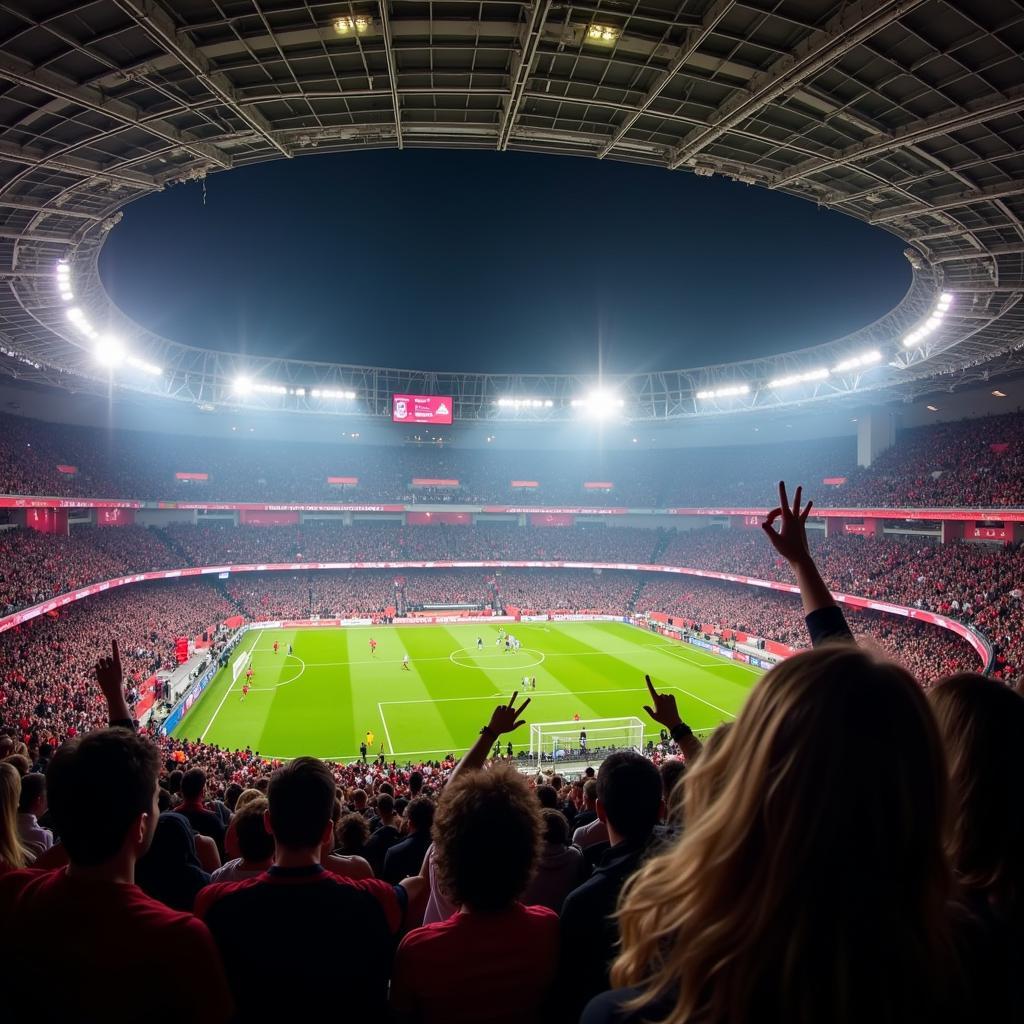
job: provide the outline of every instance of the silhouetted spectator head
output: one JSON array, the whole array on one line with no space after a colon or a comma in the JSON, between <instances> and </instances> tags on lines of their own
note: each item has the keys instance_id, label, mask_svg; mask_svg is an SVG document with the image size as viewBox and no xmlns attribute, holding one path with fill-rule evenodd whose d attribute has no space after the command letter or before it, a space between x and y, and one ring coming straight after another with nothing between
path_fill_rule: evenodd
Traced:
<instances>
[{"instance_id":1,"label":"silhouetted spectator head","mask_svg":"<svg viewBox=\"0 0 1024 1024\"><path fill-rule=\"evenodd\" d=\"M128 730L115 728L86 734L68 741L53 755L46 776L49 810L72 864L79 866L96 866L108 862L125 849L136 859L144 854L152 840L158 817L157 798L158 750L150 741Z\"/></svg>"},{"instance_id":2,"label":"silhouetted spectator head","mask_svg":"<svg viewBox=\"0 0 1024 1024\"><path fill-rule=\"evenodd\" d=\"M568 823L561 811L551 808L543 808L541 812L543 828L543 841L549 844L559 846L568 846L570 837Z\"/></svg>"},{"instance_id":3,"label":"silhouetted spectator head","mask_svg":"<svg viewBox=\"0 0 1024 1024\"><path fill-rule=\"evenodd\" d=\"M408 786L410 795L414 797L419 794L423 787L423 776L420 771L415 770L409 775Z\"/></svg>"},{"instance_id":4,"label":"silhouetted spectator head","mask_svg":"<svg viewBox=\"0 0 1024 1024\"><path fill-rule=\"evenodd\" d=\"M584 805L587 810L595 810L598 789L597 780L593 778L587 778L583 785L583 789Z\"/></svg>"},{"instance_id":5,"label":"silhouetted spectator head","mask_svg":"<svg viewBox=\"0 0 1024 1024\"><path fill-rule=\"evenodd\" d=\"M380 817L390 817L394 812L394 799L389 793L382 793L377 800L377 812Z\"/></svg>"},{"instance_id":6,"label":"silhouetted spectator head","mask_svg":"<svg viewBox=\"0 0 1024 1024\"><path fill-rule=\"evenodd\" d=\"M237 783L231 783L225 788L224 802L229 809L234 811L236 806L237 801L242 792L242 787Z\"/></svg>"},{"instance_id":7,"label":"silhouetted spectator head","mask_svg":"<svg viewBox=\"0 0 1024 1024\"><path fill-rule=\"evenodd\" d=\"M662 805L662 784L658 770L650 761L634 751L616 751L603 761L598 771L596 810L599 818L622 840L640 842L650 835L660 816Z\"/></svg>"},{"instance_id":8,"label":"silhouetted spectator head","mask_svg":"<svg viewBox=\"0 0 1024 1024\"><path fill-rule=\"evenodd\" d=\"M543 784L536 787L535 793L537 800L541 807L546 808L557 808L558 800L556 791L550 784Z\"/></svg>"},{"instance_id":9,"label":"silhouetted spectator head","mask_svg":"<svg viewBox=\"0 0 1024 1024\"><path fill-rule=\"evenodd\" d=\"M1024 746L1024 697L1004 684L979 675L963 673L941 682L930 694L930 702L936 714L949 765L952 810L948 851L960 883L982 894L999 913L1019 920L1024 910L1024 785L1019 762Z\"/></svg>"},{"instance_id":10,"label":"silhouetted spectator head","mask_svg":"<svg viewBox=\"0 0 1024 1024\"><path fill-rule=\"evenodd\" d=\"M269 782L267 819L272 833L279 846L292 850L318 849L328 839L332 825L331 817L335 796L335 784L331 772L321 760L309 757L300 757L275 771Z\"/></svg>"},{"instance_id":11,"label":"silhouetted spectator head","mask_svg":"<svg viewBox=\"0 0 1024 1024\"><path fill-rule=\"evenodd\" d=\"M437 806L434 823L434 861L440 886L451 901L475 911L490 912L504 909L520 896L535 871L541 844L541 810L534 794L521 774L511 768L496 768L489 771L457 776L445 787Z\"/></svg>"},{"instance_id":12,"label":"silhouetted spectator head","mask_svg":"<svg viewBox=\"0 0 1024 1024\"><path fill-rule=\"evenodd\" d=\"M435 808L434 802L426 797L417 797L409 803L406 812L406 817L412 830L418 834L428 834L431 830L434 818Z\"/></svg>"},{"instance_id":13,"label":"silhouetted spectator head","mask_svg":"<svg viewBox=\"0 0 1024 1024\"><path fill-rule=\"evenodd\" d=\"M236 813L232 821L234 826L240 855L247 861L255 863L262 863L273 856L275 847L274 838L268 833L265 823L265 814L268 809L268 803L265 798L260 797L250 801Z\"/></svg>"},{"instance_id":14,"label":"silhouetted spectator head","mask_svg":"<svg viewBox=\"0 0 1024 1024\"><path fill-rule=\"evenodd\" d=\"M32 814L38 817L45 812L46 804L45 776L40 773L30 773L21 778L21 793L18 807L19 813L25 813Z\"/></svg>"},{"instance_id":15,"label":"silhouetted spectator head","mask_svg":"<svg viewBox=\"0 0 1024 1024\"><path fill-rule=\"evenodd\" d=\"M343 853L351 855L355 854L361 855L369 838L369 826L365 817L357 812L351 812L343 815L337 823L335 829L335 841L337 849Z\"/></svg>"},{"instance_id":16,"label":"silhouetted spectator head","mask_svg":"<svg viewBox=\"0 0 1024 1024\"><path fill-rule=\"evenodd\" d=\"M187 771L181 779L181 794L185 801L195 801L202 800L206 785L206 774L201 768L194 768Z\"/></svg>"}]
</instances>

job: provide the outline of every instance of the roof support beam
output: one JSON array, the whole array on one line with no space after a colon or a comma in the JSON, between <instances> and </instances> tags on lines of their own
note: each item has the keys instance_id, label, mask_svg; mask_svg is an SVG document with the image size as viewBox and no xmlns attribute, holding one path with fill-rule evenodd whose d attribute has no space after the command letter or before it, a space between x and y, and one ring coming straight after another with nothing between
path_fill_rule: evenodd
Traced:
<instances>
[{"instance_id":1,"label":"roof support beam","mask_svg":"<svg viewBox=\"0 0 1024 1024\"><path fill-rule=\"evenodd\" d=\"M1024 254L1024 243L1008 243L992 245L980 250L935 256L930 258L929 262L933 264L939 264L969 260L993 259L999 256Z\"/></svg>"},{"instance_id":2,"label":"roof support beam","mask_svg":"<svg viewBox=\"0 0 1024 1024\"><path fill-rule=\"evenodd\" d=\"M117 0L118 6L136 21L147 35L197 77L204 86L208 89L243 122L260 136L283 156L290 157L291 152L277 140L270 125L258 111L247 111L238 104L233 86L224 74L214 71L206 57L184 36L179 36L174 20L161 5L153 0Z\"/></svg>"},{"instance_id":3,"label":"roof support beam","mask_svg":"<svg viewBox=\"0 0 1024 1024\"><path fill-rule=\"evenodd\" d=\"M510 77L511 88L498 134L497 148L500 152L507 150L512 131L520 111L530 74L551 5L551 0L535 0L529 12L529 19L518 65Z\"/></svg>"},{"instance_id":4,"label":"roof support beam","mask_svg":"<svg viewBox=\"0 0 1024 1024\"><path fill-rule=\"evenodd\" d=\"M754 116L762 109L839 59L864 41L921 4L925 0L864 0L841 8L839 14L821 29L812 33L789 54L780 58L770 68L753 76L745 89L734 92L711 118L709 127L694 130L674 152L668 168L675 169L691 160L702 150L742 122Z\"/></svg>"},{"instance_id":5,"label":"roof support beam","mask_svg":"<svg viewBox=\"0 0 1024 1024\"><path fill-rule=\"evenodd\" d=\"M393 39L389 12L388 7L391 0L379 0L379 9L381 20L390 91L393 105L397 145L400 150L404 148L401 119L401 105L398 91L397 64L393 46Z\"/></svg>"},{"instance_id":6,"label":"roof support beam","mask_svg":"<svg viewBox=\"0 0 1024 1024\"><path fill-rule=\"evenodd\" d=\"M9 53L0 53L0 78L29 87L103 115L120 124L138 128L173 145L181 147L196 156L224 168L231 166L231 160L214 148L192 138L159 118L147 120L137 108L120 100L108 97L92 87L80 85L44 69L37 69L27 62Z\"/></svg>"},{"instance_id":7,"label":"roof support beam","mask_svg":"<svg viewBox=\"0 0 1024 1024\"><path fill-rule=\"evenodd\" d=\"M18 241L65 245L74 245L77 240L72 236L56 235L34 232L20 232L0 228L0 239Z\"/></svg>"},{"instance_id":8,"label":"roof support beam","mask_svg":"<svg viewBox=\"0 0 1024 1024\"><path fill-rule=\"evenodd\" d=\"M922 199L919 203L894 208L880 212L870 217L868 223L873 224L884 223L906 217L926 215L933 212L947 210L1024 194L1024 182L1009 182L991 187L965 191L960 193L931 200Z\"/></svg>"},{"instance_id":9,"label":"roof support beam","mask_svg":"<svg viewBox=\"0 0 1024 1024\"><path fill-rule=\"evenodd\" d=\"M0 208L11 209L48 215L97 221L103 220L105 216L54 206L28 202L15 198L6 198L0 194Z\"/></svg>"},{"instance_id":10,"label":"roof support beam","mask_svg":"<svg viewBox=\"0 0 1024 1024\"><path fill-rule=\"evenodd\" d=\"M67 173L89 180L101 178L146 190L158 190L163 187L156 178L144 173L109 167L77 157L67 156L50 156L39 150L19 146L0 139L0 158L31 167L45 167L49 170Z\"/></svg>"},{"instance_id":11,"label":"roof support beam","mask_svg":"<svg viewBox=\"0 0 1024 1024\"><path fill-rule=\"evenodd\" d=\"M838 153L835 157L805 161L774 179L772 187L782 187L801 178L805 178L852 163L888 154L934 137L1024 110L1024 86L1017 86L1003 94L990 97L971 107L947 111L907 125L891 133L873 136Z\"/></svg>"},{"instance_id":12,"label":"roof support beam","mask_svg":"<svg viewBox=\"0 0 1024 1024\"><path fill-rule=\"evenodd\" d=\"M677 74L712 33L721 21L734 6L734 0L718 0L707 10L699 27L688 30L676 56L657 81L648 91L635 111L626 117L611 139L597 154L598 158L604 158L626 135L675 78ZM678 165L669 164L671 169Z\"/></svg>"}]
</instances>

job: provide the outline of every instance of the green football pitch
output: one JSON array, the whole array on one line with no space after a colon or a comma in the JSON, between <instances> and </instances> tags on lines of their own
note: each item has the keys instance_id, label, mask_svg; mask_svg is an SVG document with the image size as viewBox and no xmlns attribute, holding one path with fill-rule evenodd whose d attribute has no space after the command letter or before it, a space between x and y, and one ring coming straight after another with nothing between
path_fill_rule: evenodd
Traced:
<instances>
[{"instance_id":1,"label":"green football pitch","mask_svg":"<svg viewBox=\"0 0 1024 1024\"><path fill-rule=\"evenodd\" d=\"M223 669L173 734L234 749L248 746L266 757L285 759L305 754L333 760L355 760L366 732L374 734L371 755L383 751L397 759L437 759L469 748L494 707L522 688L523 676L537 677L525 718L528 723L569 722L577 714L584 720L636 717L644 721L646 737L657 737L659 727L648 719L641 707L649 701L643 675L650 674L657 688L675 693L683 717L695 730L710 729L734 717L761 672L621 622L517 623L510 628L523 645L517 654L497 647L499 627L478 622L468 625L250 630L232 656L232 663L250 649L254 676L248 696L242 699L243 674L232 684L230 665ZM516 753L529 747L529 727L525 726L510 737ZM376 654L370 655L369 638L377 640ZM410 659L408 672L401 667L406 653Z\"/></svg>"}]
</instances>

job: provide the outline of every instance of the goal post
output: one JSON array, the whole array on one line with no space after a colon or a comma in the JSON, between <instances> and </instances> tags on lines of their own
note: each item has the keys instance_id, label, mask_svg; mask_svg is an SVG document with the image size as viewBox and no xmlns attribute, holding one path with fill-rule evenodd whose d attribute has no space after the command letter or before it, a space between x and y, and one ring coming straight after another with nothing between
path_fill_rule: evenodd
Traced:
<instances>
[{"instance_id":1,"label":"goal post","mask_svg":"<svg viewBox=\"0 0 1024 1024\"><path fill-rule=\"evenodd\" d=\"M614 750L624 749L641 750L644 742L644 722L636 717L585 719L531 724L529 753L531 763L599 760Z\"/></svg>"},{"instance_id":2,"label":"goal post","mask_svg":"<svg viewBox=\"0 0 1024 1024\"><path fill-rule=\"evenodd\" d=\"M232 677L232 685L236 682L239 677L251 660L252 648L250 647L236 657L232 663L231 667Z\"/></svg>"}]
</instances>

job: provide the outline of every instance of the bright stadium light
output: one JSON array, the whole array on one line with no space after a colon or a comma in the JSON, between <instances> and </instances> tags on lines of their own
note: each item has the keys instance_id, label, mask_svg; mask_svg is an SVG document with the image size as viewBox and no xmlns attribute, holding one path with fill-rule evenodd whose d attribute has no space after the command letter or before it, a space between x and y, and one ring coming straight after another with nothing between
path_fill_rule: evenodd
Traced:
<instances>
[{"instance_id":1,"label":"bright stadium light","mask_svg":"<svg viewBox=\"0 0 1024 1024\"><path fill-rule=\"evenodd\" d=\"M373 25L373 18L363 15L352 16L343 16L335 18L332 25L337 35L362 34L368 33Z\"/></svg>"},{"instance_id":2,"label":"bright stadium light","mask_svg":"<svg viewBox=\"0 0 1024 1024\"><path fill-rule=\"evenodd\" d=\"M586 38L588 42L609 45L613 44L618 40L621 35L621 28L612 25L592 24L587 27Z\"/></svg>"},{"instance_id":3,"label":"bright stadium light","mask_svg":"<svg viewBox=\"0 0 1024 1024\"><path fill-rule=\"evenodd\" d=\"M56 273L56 279L59 293L62 300L66 302L72 301L74 296L71 284L70 273L70 266L65 259L57 262Z\"/></svg>"},{"instance_id":4,"label":"bright stadium light","mask_svg":"<svg viewBox=\"0 0 1024 1024\"><path fill-rule=\"evenodd\" d=\"M826 368L819 368L803 373L790 375L774 379L768 382L767 387L772 389L785 387L801 383L810 382L826 379L830 376L830 371Z\"/></svg>"},{"instance_id":5,"label":"bright stadium light","mask_svg":"<svg viewBox=\"0 0 1024 1024\"><path fill-rule=\"evenodd\" d=\"M919 344L936 331L941 325L947 312L951 309L954 301L954 294L947 292L942 292L927 318L916 328L903 337L902 342L904 347L910 348Z\"/></svg>"},{"instance_id":6,"label":"bright stadium light","mask_svg":"<svg viewBox=\"0 0 1024 1024\"><path fill-rule=\"evenodd\" d=\"M273 395L287 395L288 389L283 385L263 383L257 383L252 385L252 390L257 393Z\"/></svg>"},{"instance_id":7,"label":"bright stadium light","mask_svg":"<svg viewBox=\"0 0 1024 1024\"><path fill-rule=\"evenodd\" d=\"M845 359L836 365L831 372L837 374L845 373L853 370L867 367L875 364L881 361L882 357L881 352L877 350L873 350L863 354Z\"/></svg>"},{"instance_id":8,"label":"bright stadium light","mask_svg":"<svg viewBox=\"0 0 1024 1024\"><path fill-rule=\"evenodd\" d=\"M327 389L312 389L310 394L314 399L327 400L351 400L356 398L356 391L349 390Z\"/></svg>"},{"instance_id":9,"label":"bright stadium light","mask_svg":"<svg viewBox=\"0 0 1024 1024\"><path fill-rule=\"evenodd\" d=\"M579 409L589 416L601 419L611 417L624 407L624 399L602 390L595 390L585 398L571 400L571 407Z\"/></svg>"},{"instance_id":10,"label":"bright stadium light","mask_svg":"<svg viewBox=\"0 0 1024 1024\"><path fill-rule=\"evenodd\" d=\"M523 409L531 409L552 408L554 403L551 399L546 400L535 398L522 398L504 397L496 400L495 404L500 408Z\"/></svg>"},{"instance_id":11,"label":"bright stadium light","mask_svg":"<svg viewBox=\"0 0 1024 1024\"><path fill-rule=\"evenodd\" d=\"M113 369L125 362L126 352L123 343L117 338L107 334L99 340L94 351L95 358L103 365Z\"/></svg>"},{"instance_id":12,"label":"bright stadium light","mask_svg":"<svg viewBox=\"0 0 1024 1024\"><path fill-rule=\"evenodd\" d=\"M232 383L232 390L236 393L242 395L247 395L252 391L253 385L250 378L244 375L236 378Z\"/></svg>"},{"instance_id":13,"label":"bright stadium light","mask_svg":"<svg viewBox=\"0 0 1024 1024\"><path fill-rule=\"evenodd\" d=\"M700 391L696 393L696 398L700 400L706 400L739 396L749 394L750 390L749 385L738 385L728 386L720 388Z\"/></svg>"}]
</instances>

